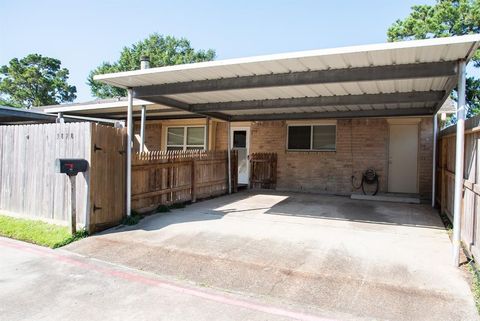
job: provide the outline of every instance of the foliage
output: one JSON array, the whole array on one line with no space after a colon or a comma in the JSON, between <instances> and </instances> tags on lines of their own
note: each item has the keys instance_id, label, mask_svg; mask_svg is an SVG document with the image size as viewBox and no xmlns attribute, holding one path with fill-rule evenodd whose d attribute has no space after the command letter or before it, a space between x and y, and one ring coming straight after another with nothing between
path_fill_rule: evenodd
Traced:
<instances>
[{"instance_id":1,"label":"foliage","mask_svg":"<svg viewBox=\"0 0 480 321\"><path fill-rule=\"evenodd\" d=\"M144 216L140 214L133 210L132 210L130 216L124 217L124 218L121 223L123 225L127 225L129 226L138 224L140 221L140 220L144 218Z\"/></svg>"},{"instance_id":2,"label":"foliage","mask_svg":"<svg viewBox=\"0 0 480 321\"><path fill-rule=\"evenodd\" d=\"M472 277L471 284L471 288L475 303L478 312L480 313L480 277L479 273L477 269L474 265L476 263L472 262L468 265L468 269L470 272Z\"/></svg>"},{"instance_id":3,"label":"foliage","mask_svg":"<svg viewBox=\"0 0 480 321\"><path fill-rule=\"evenodd\" d=\"M135 70L139 69L141 56L148 56L150 59L150 67L157 67L198 62L214 60L215 56L215 51L211 49L207 50L196 50L192 48L190 42L184 38L177 38L170 36L165 36L155 33L145 39L134 44L129 47L124 47L121 52L120 57L115 63L104 62L96 68L90 72L87 82L91 89L92 95L101 98L105 98L121 96L125 96L127 92L123 89L110 86L93 80L94 75Z\"/></svg>"},{"instance_id":4,"label":"foliage","mask_svg":"<svg viewBox=\"0 0 480 321\"><path fill-rule=\"evenodd\" d=\"M85 231L78 231L75 235L71 236L67 227L50 224L40 221L21 219L0 215L0 235L36 244L53 248L61 247L79 239L86 237L89 234Z\"/></svg>"},{"instance_id":5,"label":"foliage","mask_svg":"<svg viewBox=\"0 0 480 321\"><path fill-rule=\"evenodd\" d=\"M8 64L0 67L0 94L2 100L1 104L16 107L24 107L28 108L35 106L50 105L73 101L76 97L76 87L68 84L69 71L65 68L61 68L61 60L43 56L39 54L30 54L22 59L12 58Z\"/></svg>"},{"instance_id":6,"label":"foliage","mask_svg":"<svg viewBox=\"0 0 480 321\"><path fill-rule=\"evenodd\" d=\"M419 5L413 6L410 15L403 20L397 20L388 30L387 35L389 41L396 41L433 38L463 35L480 32L480 0L437 0L436 5ZM480 109L480 81L472 77L468 77L466 86L467 92L466 102L468 108L467 117L477 114ZM480 68L480 50L477 50L472 59L476 68Z\"/></svg>"}]
</instances>

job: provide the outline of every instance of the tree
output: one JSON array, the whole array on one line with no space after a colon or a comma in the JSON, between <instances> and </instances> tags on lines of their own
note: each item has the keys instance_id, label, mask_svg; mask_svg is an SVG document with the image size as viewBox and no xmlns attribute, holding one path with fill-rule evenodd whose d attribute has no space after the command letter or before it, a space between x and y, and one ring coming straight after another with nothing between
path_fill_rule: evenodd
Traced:
<instances>
[{"instance_id":1,"label":"tree","mask_svg":"<svg viewBox=\"0 0 480 321\"><path fill-rule=\"evenodd\" d=\"M90 72L87 82L91 89L92 95L101 98L117 97L126 95L126 90L110 86L93 80L94 75L117 72L135 70L139 69L141 56L148 56L150 59L150 67L157 67L214 60L215 56L215 51L211 49L207 50L196 50L192 48L190 42L184 38L179 39L171 36L165 36L155 33L147 38L134 44L129 47L124 47L117 62L112 63L108 62L104 62L96 68Z\"/></svg>"},{"instance_id":2,"label":"tree","mask_svg":"<svg viewBox=\"0 0 480 321\"><path fill-rule=\"evenodd\" d=\"M50 105L73 101L76 97L76 87L72 86L67 83L69 72L67 68L61 68L61 60L43 56L39 54L30 54L23 59L14 58L6 65L0 67L0 99L2 103L9 106L29 108L35 106Z\"/></svg>"},{"instance_id":3,"label":"tree","mask_svg":"<svg viewBox=\"0 0 480 321\"><path fill-rule=\"evenodd\" d=\"M389 41L396 41L433 38L453 36L471 34L480 32L480 0L437 0L436 5L421 5L413 6L410 15L403 20L397 20L388 30L387 35ZM470 117L480 111L480 81L472 77L468 77L466 85L466 89L467 117ZM477 51L472 59L476 68L480 68L480 50Z\"/></svg>"}]
</instances>

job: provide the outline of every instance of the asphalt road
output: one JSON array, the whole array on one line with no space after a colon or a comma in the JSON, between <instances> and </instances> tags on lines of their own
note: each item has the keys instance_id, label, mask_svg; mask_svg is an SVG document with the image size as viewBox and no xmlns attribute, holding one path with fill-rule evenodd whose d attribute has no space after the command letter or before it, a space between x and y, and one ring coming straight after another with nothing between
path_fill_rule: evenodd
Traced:
<instances>
[{"instance_id":1,"label":"asphalt road","mask_svg":"<svg viewBox=\"0 0 480 321\"><path fill-rule=\"evenodd\" d=\"M186 282L174 281L151 274L76 255L63 250L53 250L0 237L0 320L38 320L88 320L92 321L119 320L196 320L288 320L329 321L352 320L348 315L338 319L324 318L300 307L274 302L269 298L251 297L193 285Z\"/></svg>"}]
</instances>

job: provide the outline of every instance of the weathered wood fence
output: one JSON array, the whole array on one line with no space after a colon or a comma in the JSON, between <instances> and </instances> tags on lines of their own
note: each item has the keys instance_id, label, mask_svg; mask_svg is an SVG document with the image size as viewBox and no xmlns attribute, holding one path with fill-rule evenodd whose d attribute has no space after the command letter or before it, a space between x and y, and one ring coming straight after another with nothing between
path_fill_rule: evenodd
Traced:
<instances>
[{"instance_id":1,"label":"weathered wood fence","mask_svg":"<svg viewBox=\"0 0 480 321\"><path fill-rule=\"evenodd\" d=\"M224 194L228 191L228 160L226 151L151 151L153 152L138 153L133 156L132 163L132 209L139 211L154 209L160 205L167 205L177 203L181 203ZM231 155L232 161L232 186L237 186L237 169L234 165L237 161L238 155L236 151L232 151Z\"/></svg>"},{"instance_id":2,"label":"weathered wood fence","mask_svg":"<svg viewBox=\"0 0 480 321\"><path fill-rule=\"evenodd\" d=\"M250 188L272 189L276 189L277 177L277 153L253 153L249 156L250 162Z\"/></svg>"},{"instance_id":3,"label":"weathered wood fence","mask_svg":"<svg viewBox=\"0 0 480 321\"><path fill-rule=\"evenodd\" d=\"M463 179L464 177L464 185L462 202L461 229L462 241L467 249L471 254L480 259L480 220L477 218L480 213L480 163L479 157L480 148L479 144L480 136L480 117L474 117L466 121L465 128L465 157ZM455 131L457 126L453 126L441 131L438 143L438 149L436 185L436 200L440 207L440 211L453 219L454 182L455 178L455 158L456 138Z\"/></svg>"},{"instance_id":4,"label":"weathered wood fence","mask_svg":"<svg viewBox=\"0 0 480 321\"><path fill-rule=\"evenodd\" d=\"M0 126L0 213L40 219L57 223L67 224L70 205L70 194L69 183L66 175L55 173L54 163L56 158L84 158L90 163L87 173L77 175L76 186L77 225L88 227L91 232L118 223L124 214L125 146L125 130L91 123L60 123L58 124L47 124Z\"/></svg>"}]
</instances>

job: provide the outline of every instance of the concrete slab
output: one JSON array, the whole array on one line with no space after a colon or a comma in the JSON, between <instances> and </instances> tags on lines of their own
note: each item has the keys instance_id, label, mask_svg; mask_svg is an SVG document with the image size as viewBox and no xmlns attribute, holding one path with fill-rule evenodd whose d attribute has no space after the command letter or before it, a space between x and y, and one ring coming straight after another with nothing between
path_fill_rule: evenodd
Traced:
<instances>
[{"instance_id":1,"label":"concrete slab","mask_svg":"<svg viewBox=\"0 0 480 321\"><path fill-rule=\"evenodd\" d=\"M198 203L170 213L154 215L145 219L137 226L117 228L68 246L70 251L151 272L193 282L209 287L280 300L290 305L310 309L320 309L325 317L351 316L354 320L370 319L383 320L478 320L470 290L461 271L452 267L450 257L450 241L437 214L427 205L359 201L341 197L294 193L261 193L244 192Z\"/></svg>"}]
</instances>

